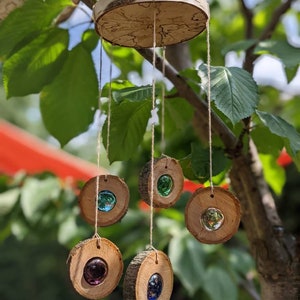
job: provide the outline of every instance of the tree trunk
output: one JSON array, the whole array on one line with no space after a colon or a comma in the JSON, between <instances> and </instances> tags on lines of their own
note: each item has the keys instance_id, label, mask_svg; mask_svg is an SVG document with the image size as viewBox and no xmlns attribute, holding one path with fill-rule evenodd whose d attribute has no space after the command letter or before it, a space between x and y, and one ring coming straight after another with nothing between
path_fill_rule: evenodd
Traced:
<instances>
[{"instance_id":1,"label":"tree trunk","mask_svg":"<svg viewBox=\"0 0 300 300\"><path fill-rule=\"evenodd\" d=\"M262 299L272 300L270 299L279 300L299 300L300 298L299 289L300 291L300 283L299 270L297 271L298 275L299 276L291 276L291 275L287 277L276 279L278 280L267 280L264 278L260 278L261 290L261 295ZM299 262L297 267L298 269L299 267Z\"/></svg>"},{"instance_id":2,"label":"tree trunk","mask_svg":"<svg viewBox=\"0 0 300 300\"><path fill-rule=\"evenodd\" d=\"M233 166L230 175L232 188L233 188L241 202L242 210L242 223L250 243L250 249L256 262L260 282L261 296L263 300L300 299L300 280L299 245L296 240L292 235L285 231L277 214L275 206L262 175L259 161L252 160L243 156L233 159ZM251 152L257 151L253 146Z\"/></svg>"}]
</instances>

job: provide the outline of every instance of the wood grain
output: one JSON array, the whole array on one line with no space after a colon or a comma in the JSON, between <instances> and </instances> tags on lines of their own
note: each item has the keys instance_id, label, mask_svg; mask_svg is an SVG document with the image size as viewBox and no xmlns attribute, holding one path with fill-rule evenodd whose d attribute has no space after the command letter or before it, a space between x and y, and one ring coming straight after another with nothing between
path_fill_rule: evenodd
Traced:
<instances>
[{"instance_id":1,"label":"wood grain","mask_svg":"<svg viewBox=\"0 0 300 300\"><path fill-rule=\"evenodd\" d=\"M147 250L138 254L131 262L128 267L126 271L124 280L123 299L126 300L148 300L147 295L148 283L151 276L156 273L160 274L163 280L163 286L161 295L159 296L159 300L169 300L171 296L173 287L173 273L171 264L167 255L160 251L151 250Z\"/></svg>"},{"instance_id":2,"label":"wood grain","mask_svg":"<svg viewBox=\"0 0 300 300\"><path fill-rule=\"evenodd\" d=\"M153 30L154 18L156 23L156 46L160 47L184 42L193 38L205 30L209 14L209 8L206 0L194 0L176 1L172 0L156 1L132 0L115 0L111 1L98 1L94 7L94 16L97 33L105 39L113 44L129 47L140 48L149 48L153 46Z\"/></svg>"},{"instance_id":3,"label":"wood grain","mask_svg":"<svg viewBox=\"0 0 300 300\"><path fill-rule=\"evenodd\" d=\"M117 176L111 175L100 175L98 182L98 191L107 190L112 192L116 197L117 201L113 209L109 212L105 212L97 210L98 215L97 218L97 227L107 226L111 225L121 220L121 219L126 213L128 209L129 199L129 190L126 184L122 179ZM95 224L95 215L96 195L97 177L93 177L88 181L86 183L82 189L79 196L79 205L82 217L90 224L93 225Z\"/></svg>"},{"instance_id":4,"label":"wood grain","mask_svg":"<svg viewBox=\"0 0 300 300\"><path fill-rule=\"evenodd\" d=\"M211 187L203 188L196 190L187 204L185 211L185 220L187 229L189 230L196 239L203 243L210 244L223 243L230 239L237 231L240 223L241 214L240 209L240 204L237 198L232 194L230 192L219 187L214 187L214 197L211 197ZM224 214L224 221L221 227L213 232L206 229L200 220L202 215L208 208L217 208Z\"/></svg>"},{"instance_id":5,"label":"wood grain","mask_svg":"<svg viewBox=\"0 0 300 300\"><path fill-rule=\"evenodd\" d=\"M121 253L117 247L110 241L104 238L98 239L94 238L83 241L74 247L70 252L69 259L70 264L69 269L70 278L76 291L83 296L89 299L98 299L103 298L110 294L115 289L119 282L123 271L123 265ZM99 257L106 262L108 269L105 279L98 285L89 285L85 280L83 274L84 267L89 260L95 257Z\"/></svg>"},{"instance_id":6,"label":"wood grain","mask_svg":"<svg viewBox=\"0 0 300 300\"><path fill-rule=\"evenodd\" d=\"M176 159L168 157L162 157L154 160L154 171L153 178L154 176L153 205L154 207L167 208L175 204L179 198L182 192L184 178L183 173L181 167L179 163ZM141 196L144 201L150 205L151 183L151 161L149 161L143 168L140 173L139 180L139 191ZM168 175L172 178L173 182L173 188L171 192L168 196L161 196L158 192L157 187L157 183L161 175Z\"/></svg>"}]
</instances>

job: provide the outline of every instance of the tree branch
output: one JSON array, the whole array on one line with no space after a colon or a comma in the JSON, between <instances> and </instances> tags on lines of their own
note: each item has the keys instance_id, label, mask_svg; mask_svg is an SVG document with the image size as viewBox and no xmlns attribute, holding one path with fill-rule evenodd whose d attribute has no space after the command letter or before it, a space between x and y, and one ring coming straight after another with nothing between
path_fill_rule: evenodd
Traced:
<instances>
[{"instance_id":1,"label":"tree branch","mask_svg":"<svg viewBox=\"0 0 300 300\"><path fill-rule=\"evenodd\" d=\"M287 12L287 11L295 0L288 0L284 2L273 11L272 17L270 21L266 26L258 38L257 42L248 49L246 51L245 62L244 60L243 68L249 72L251 74L253 74L254 62L258 57L259 56L254 54L254 50L258 43L264 40L271 38L272 35L277 26L280 21L282 15Z\"/></svg>"},{"instance_id":2,"label":"tree branch","mask_svg":"<svg viewBox=\"0 0 300 300\"><path fill-rule=\"evenodd\" d=\"M270 21L265 28L261 34L259 38L259 41L262 41L271 38L272 35L277 26L281 19L281 16L284 14L290 9L291 5L295 0L288 0L284 2L276 9L275 9L272 15L272 17Z\"/></svg>"},{"instance_id":3,"label":"tree branch","mask_svg":"<svg viewBox=\"0 0 300 300\"><path fill-rule=\"evenodd\" d=\"M245 36L246 39L252 39L253 35L253 14L252 10L247 7L244 0L240 0L241 10L241 11L244 16L246 25Z\"/></svg>"}]
</instances>

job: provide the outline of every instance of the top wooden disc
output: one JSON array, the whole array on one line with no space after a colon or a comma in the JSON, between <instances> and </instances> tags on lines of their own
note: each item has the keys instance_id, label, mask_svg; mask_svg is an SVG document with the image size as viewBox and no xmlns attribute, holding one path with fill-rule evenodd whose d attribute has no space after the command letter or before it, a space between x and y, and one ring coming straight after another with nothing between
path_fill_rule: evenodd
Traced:
<instances>
[{"instance_id":1,"label":"top wooden disc","mask_svg":"<svg viewBox=\"0 0 300 300\"><path fill-rule=\"evenodd\" d=\"M159 47L171 45L183 42L193 38L205 30L207 21L209 16L209 7L206 0L183 0L179 1L173 0L165 0L161 1L155 0L101 0L96 3L94 7L94 16L97 33L103 38L113 44L127 47L140 48L148 48L153 47L153 30L154 18L156 23L156 46Z\"/></svg>"},{"instance_id":2,"label":"top wooden disc","mask_svg":"<svg viewBox=\"0 0 300 300\"><path fill-rule=\"evenodd\" d=\"M214 193L212 197L211 192L211 187L206 188L201 188L195 191L188 203L187 203L185 211L185 220L187 229L191 232L196 239L203 243L210 244L222 243L228 240L237 232L241 218L240 205L238 199L228 191L219 187L214 187Z\"/></svg>"}]
</instances>

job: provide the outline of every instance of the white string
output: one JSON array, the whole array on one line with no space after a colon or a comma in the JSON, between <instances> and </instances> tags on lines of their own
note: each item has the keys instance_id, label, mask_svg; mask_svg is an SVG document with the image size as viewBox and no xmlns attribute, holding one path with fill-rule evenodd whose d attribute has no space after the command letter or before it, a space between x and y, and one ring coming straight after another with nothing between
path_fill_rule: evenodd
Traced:
<instances>
[{"instance_id":1,"label":"white string","mask_svg":"<svg viewBox=\"0 0 300 300\"><path fill-rule=\"evenodd\" d=\"M108 104L107 123L107 135L106 146L107 156L109 156L110 144L110 136L111 118L111 111L112 93L112 58L113 60L112 52L112 48L113 46L111 44L110 53L110 58L109 77L109 91Z\"/></svg>"},{"instance_id":2,"label":"white string","mask_svg":"<svg viewBox=\"0 0 300 300\"><path fill-rule=\"evenodd\" d=\"M161 152L164 153L165 151L166 144L165 139L165 86L163 81L162 86L162 93L161 98L162 96L161 103L161 110L162 108L161 115ZM163 80L165 77L165 63L166 53L166 49L167 48L163 47L162 52L162 57L163 61L162 66L162 70Z\"/></svg>"},{"instance_id":3,"label":"white string","mask_svg":"<svg viewBox=\"0 0 300 300\"><path fill-rule=\"evenodd\" d=\"M100 38L100 51L99 58L100 62L99 69L99 97L98 101L99 119L100 119L101 110L101 106L102 86L102 71L103 55L102 38ZM96 180L96 185L95 206L95 216L94 233L94 237L96 238L100 238L100 237L98 233L98 206L99 186L99 176L101 175L97 175ZM97 167L100 174L100 163L101 143L101 129L100 120L98 120L98 124L97 143L97 150L96 148L97 154Z\"/></svg>"},{"instance_id":4,"label":"white string","mask_svg":"<svg viewBox=\"0 0 300 300\"><path fill-rule=\"evenodd\" d=\"M211 115L212 111L211 106L211 65L210 44L210 30L209 17L206 24L207 28L207 67L208 85L207 89L208 105L208 118L209 148L209 178L211 190L211 195L213 198L214 194L214 189L212 177L213 177L213 172L212 143L212 126Z\"/></svg>"},{"instance_id":5,"label":"white string","mask_svg":"<svg viewBox=\"0 0 300 300\"><path fill-rule=\"evenodd\" d=\"M155 134L155 123L153 119L151 126L151 167L150 180L151 184L150 189L150 246L153 250L154 249L153 244L153 226L154 210L153 206L154 188L154 156ZM155 103L156 99L155 94L156 81L155 74L155 70L156 62L155 64L156 57L155 53L156 47L156 10L154 9L153 31L153 51L152 64L153 68L152 85L152 111L156 110L155 109Z\"/></svg>"}]
</instances>

